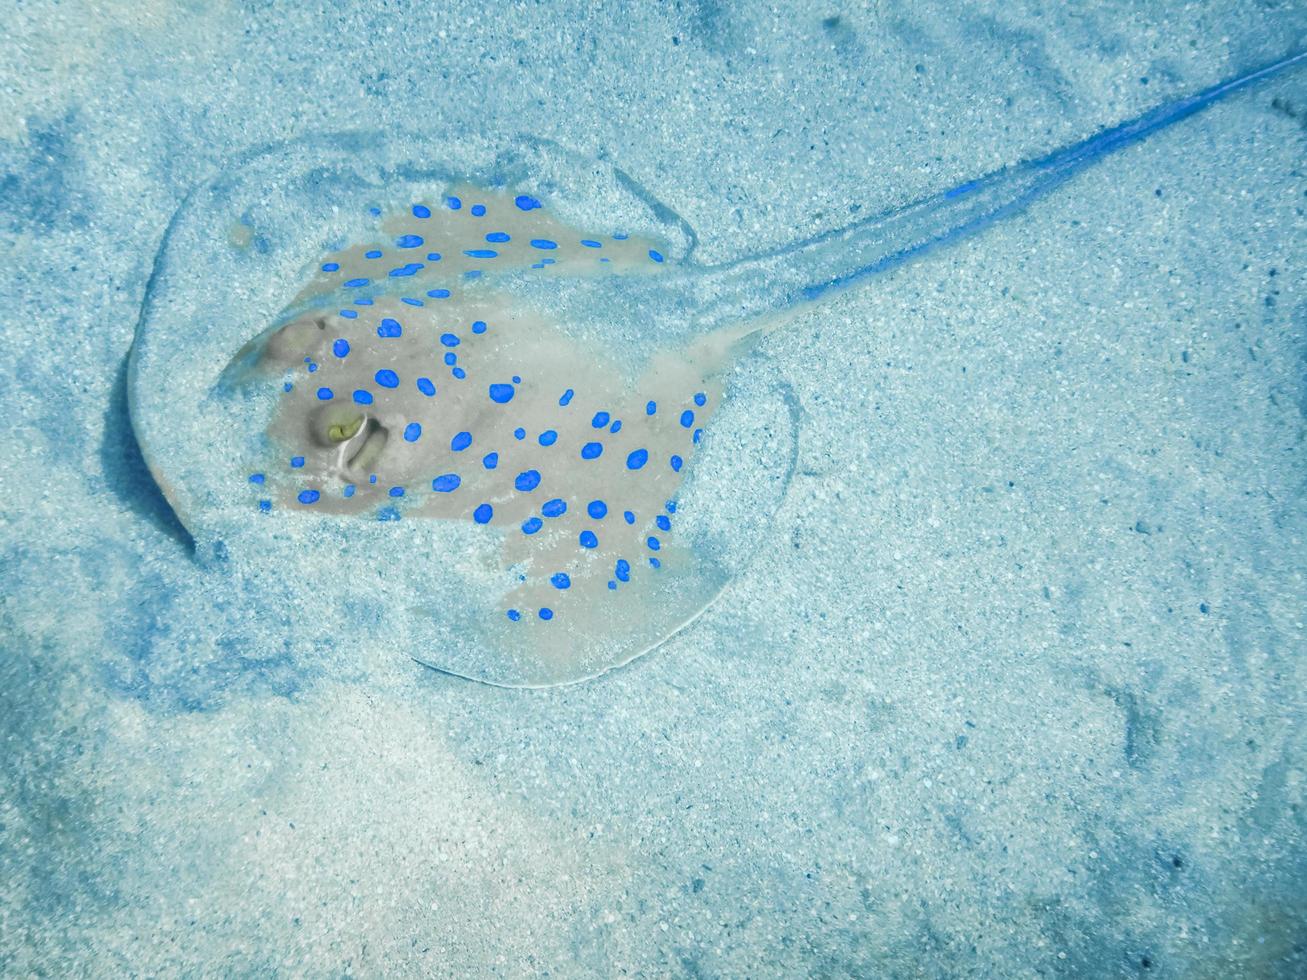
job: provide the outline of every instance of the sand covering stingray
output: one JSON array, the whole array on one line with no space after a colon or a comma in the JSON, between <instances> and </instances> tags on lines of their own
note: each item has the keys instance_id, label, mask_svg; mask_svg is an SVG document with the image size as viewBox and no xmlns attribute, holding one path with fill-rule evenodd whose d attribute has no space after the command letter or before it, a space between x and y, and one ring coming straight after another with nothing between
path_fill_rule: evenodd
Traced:
<instances>
[{"instance_id":1,"label":"sand covering stingray","mask_svg":"<svg viewBox=\"0 0 1307 980\"><path fill-rule=\"evenodd\" d=\"M166 238L134 350L133 417L147 462L204 555L275 564L321 590L361 574L386 576L400 617L390 632L415 658L443 670L499 684L551 684L592 676L647 651L696 616L747 561L789 484L797 429L786 386L747 342L813 300L1013 214L1096 160L1300 60L1299 56L1175 103L1037 161L981 178L933 198L775 253L711 268L693 262L694 236L686 224L619 172L532 140L507 153L467 145L440 167L407 162L425 154L423 142L357 135L308 140L258 153L187 200ZM213 290L213 270L223 270L224 291Z\"/></svg>"}]
</instances>

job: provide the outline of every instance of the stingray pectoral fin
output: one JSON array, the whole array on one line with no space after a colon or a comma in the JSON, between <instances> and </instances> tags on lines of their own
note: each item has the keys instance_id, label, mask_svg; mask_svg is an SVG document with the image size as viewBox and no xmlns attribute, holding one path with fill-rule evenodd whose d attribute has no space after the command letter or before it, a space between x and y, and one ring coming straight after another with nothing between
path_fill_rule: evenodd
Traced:
<instances>
[{"instance_id":1,"label":"stingray pectoral fin","mask_svg":"<svg viewBox=\"0 0 1307 980\"><path fill-rule=\"evenodd\" d=\"M696 285L700 298L700 322L713 327L747 320L763 322L769 313L810 302L912 260L938 247L975 235L996 222L1019 213L1091 165L1254 85L1307 65L1307 53L1301 53L1249 72L1153 110L1045 156L968 181L942 193L779 250L709 269Z\"/></svg>"},{"instance_id":2,"label":"stingray pectoral fin","mask_svg":"<svg viewBox=\"0 0 1307 980\"><path fill-rule=\"evenodd\" d=\"M660 499L655 511L635 504L634 525L624 522L618 492L589 494L571 501L565 514L543 507L528 536L516 523L504 527L500 554L508 583L499 594L486 589L461 601L411 607L409 635L426 638L410 650L416 660L443 672L506 687L541 687L581 681L629 663L667 641L709 608L769 540L774 518L788 491L797 460L799 423L796 401L779 368L757 353L742 360L726 379L732 396L724 400L672 501ZM556 549L543 542L552 525L583 509L593 496L605 496L614 506L592 512L595 521L570 526ZM596 528L599 546L574 560L575 526Z\"/></svg>"},{"instance_id":3,"label":"stingray pectoral fin","mask_svg":"<svg viewBox=\"0 0 1307 980\"><path fill-rule=\"evenodd\" d=\"M700 615L730 582L730 571L714 561L679 548L666 552L656 573L646 565L613 590L603 589L600 602L571 605L566 614L542 618L541 611L550 610L549 587L541 585L539 596L490 615L469 615L463 610L416 608L412 614L438 624L446 638L438 647L413 650L413 659L440 671L500 687L545 687L587 680L632 661L670 638ZM519 618L509 618L508 611L519 612Z\"/></svg>"}]
</instances>

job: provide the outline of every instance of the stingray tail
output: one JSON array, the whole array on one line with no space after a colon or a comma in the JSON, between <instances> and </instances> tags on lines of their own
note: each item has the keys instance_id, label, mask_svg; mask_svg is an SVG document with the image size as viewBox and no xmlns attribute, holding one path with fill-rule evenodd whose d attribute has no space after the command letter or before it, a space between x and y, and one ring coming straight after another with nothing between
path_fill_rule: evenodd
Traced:
<instances>
[{"instance_id":1,"label":"stingray tail","mask_svg":"<svg viewBox=\"0 0 1307 980\"><path fill-rule=\"evenodd\" d=\"M749 319L817 299L909 261L937 247L959 241L1021 211L1096 162L1257 83L1307 63L1307 52L1299 53L1149 112L1038 159L1003 169L912 204L777 251L715 268L706 276L705 312L709 321Z\"/></svg>"}]
</instances>

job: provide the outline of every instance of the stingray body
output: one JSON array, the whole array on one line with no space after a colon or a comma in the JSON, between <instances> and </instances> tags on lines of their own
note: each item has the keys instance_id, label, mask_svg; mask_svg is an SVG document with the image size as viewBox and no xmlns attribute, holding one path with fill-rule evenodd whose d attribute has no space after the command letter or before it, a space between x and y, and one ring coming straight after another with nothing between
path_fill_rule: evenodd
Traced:
<instances>
[{"instance_id":1,"label":"stingray body","mask_svg":"<svg viewBox=\"0 0 1307 980\"><path fill-rule=\"evenodd\" d=\"M273 452L252 474L250 494L264 510L285 507L319 513L460 520L509 531L502 544L502 561L518 578L496 611L528 633L534 620L556 632L599 595L611 613L624 604L615 593L639 590L640 580L685 562L671 533L680 481L720 397L719 360L684 355L656 358L631 385L604 352L579 344L557 329L551 317L503 288L499 279L526 271L552 277L639 275L666 260L652 241L574 230L555 220L535 198L459 185L437 201L419 202L381 223L384 240L328 254L296 304L311 306L237 355L234 383L280 383L283 392L268 431Z\"/></svg>"},{"instance_id":2,"label":"stingray body","mask_svg":"<svg viewBox=\"0 0 1307 980\"><path fill-rule=\"evenodd\" d=\"M710 427L751 338L784 322L804 305L1019 211L1094 161L1257 81L1303 62L1300 55L1207 90L1046 157L960 186L936 197L771 254L711 268L695 264L689 228L615 171L609 175L629 206L564 214L570 190L558 177L578 162L543 143L472 179L387 158L360 163L384 143L342 139L262 153L184 207L167 240L133 354L132 415L147 462L197 541L240 539L252 553L268 546L261 520L328 523L345 533L310 546L361 548L371 569L382 553L404 553L412 584L402 597L412 655L442 670L505 685L542 685L591 677L653 648L709 604L750 553L760 525L785 493L797 432L784 407L783 380L761 385L733 425L754 431L752 441L733 442ZM205 317L212 302L194 268L231 259L233 248L250 286L223 317ZM440 525L448 534L419 541L417 525ZM388 539L362 532L360 522L387 525ZM229 235L215 236L215 214L232 222ZM213 374L213 354L226 348L226 368ZM197 318L215 325L198 337Z\"/></svg>"}]
</instances>

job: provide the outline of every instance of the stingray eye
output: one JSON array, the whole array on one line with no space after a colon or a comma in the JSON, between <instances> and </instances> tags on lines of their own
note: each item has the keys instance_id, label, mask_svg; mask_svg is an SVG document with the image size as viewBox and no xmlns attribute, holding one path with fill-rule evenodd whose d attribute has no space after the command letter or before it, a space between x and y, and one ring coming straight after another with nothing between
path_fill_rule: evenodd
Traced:
<instances>
[{"instance_id":1,"label":"stingray eye","mask_svg":"<svg viewBox=\"0 0 1307 980\"><path fill-rule=\"evenodd\" d=\"M325 447L332 447L348 441L358 434L368 416L356 406L343 404L323 405L311 415L308 428L310 436L315 444Z\"/></svg>"},{"instance_id":2,"label":"stingray eye","mask_svg":"<svg viewBox=\"0 0 1307 980\"><path fill-rule=\"evenodd\" d=\"M389 440L389 431L374 418L367 418L356 432L349 447L353 451L347 456L346 464L352 470L363 472L375 470Z\"/></svg>"},{"instance_id":3,"label":"stingray eye","mask_svg":"<svg viewBox=\"0 0 1307 980\"><path fill-rule=\"evenodd\" d=\"M372 470L380 458L389 439L389 432L383 424L354 405L330 404L319 406L307 419L308 436L315 445L329 449L340 447L344 450L342 461L351 470Z\"/></svg>"},{"instance_id":4,"label":"stingray eye","mask_svg":"<svg viewBox=\"0 0 1307 980\"><path fill-rule=\"evenodd\" d=\"M289 322L275 331L268 337L263 350L263 362L270 365L289 365L299 362L320 342L321 336L326 328L326 321L320 317L304 317Z\"/></svg>"},{"instance_id":5,"label":"stingray eye","mask_svg":"<svg viewBox=\"0 0 1307 980\"><path fill-rule=\"evenodd\" d=\"M354 436L359 430L363 422L364 417L360 416L349 422L337 423L329 426L327 432L329 440L333 443L345 442Z\"/></svg>"}]
</instances>

